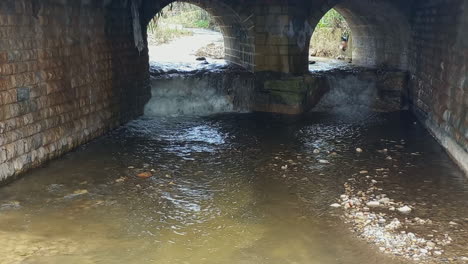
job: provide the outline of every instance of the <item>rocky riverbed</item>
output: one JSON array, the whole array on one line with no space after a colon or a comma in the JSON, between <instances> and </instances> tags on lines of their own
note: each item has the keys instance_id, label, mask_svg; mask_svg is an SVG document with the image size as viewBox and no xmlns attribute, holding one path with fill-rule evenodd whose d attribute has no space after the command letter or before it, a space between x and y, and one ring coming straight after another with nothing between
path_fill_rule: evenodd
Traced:
<instances>
[{"instance_id":1,"label":"rocky riverbed","mask_svg":"<svg viewBox=\"0 0 468 264\"><path fill-rule=\"evenodd\" d=\"M143 118L132 122L28 174L12 184L2 187L0 197L0 263L16 264L61 263L168 263L212 264L251 263L334 263L359 264L466 263L468 243L467 227L468 181L427 132L407 113L391 113L353 112L348 110L336 113L314 113L301 117L254 114L226 114L207 117Z\"/></svg>"}]
</instances>

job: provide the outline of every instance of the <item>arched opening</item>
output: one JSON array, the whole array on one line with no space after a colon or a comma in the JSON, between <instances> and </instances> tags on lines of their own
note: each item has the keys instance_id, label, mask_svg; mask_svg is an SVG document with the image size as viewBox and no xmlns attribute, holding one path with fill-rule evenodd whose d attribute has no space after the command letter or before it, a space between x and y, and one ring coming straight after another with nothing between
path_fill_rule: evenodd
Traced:
<instances>
[{"instance_id":1,"label":"arched opening","mask_svg":"<svg viewBox=\"0 0 468 264\"><path fill-rule=\"evenodd\" d=\"M352 62L352 53L353 41L352 32L346 20L339 12L334 9L331 9L322 17L315 28L310 42L309 53L310 57L309 60L310 70L314 71L319 70L324 70L344 66Z\"/></svg>"},{"instance_id":2,"label":"arched opening","mask_svg":"<svg viewBox=\"0 0 468 264\"><path fill-rule=\"evenodd\" d=\"M220 1L194 1L186 1L168 2L160 6L145 6L143 10L153 10L153 12L143 15L146 32L150 65L151 97L144 110L145 114L149 116L177 116L182 115L191 116L205 115L228 112L241 111L248 109L251 99L249 90L253 65L253 45L250 31L253 27L249 26L250 20L239 16L229 5Z\"/></svg>"},{"instance_id":3,"label":"arched opening","mask_svg":"<svg viewBox=\"0 0 468 264\"><path fill-rule=\"evenodd\" d=\"M174 2L161 10L149 23L147 27L147 31L149 58L151 64L157 64L175 68L213 64L220 64L224 63L225 54L224 39L219 22L205 10L195 5L184 2Z\"/></svg>"},{"instance_id":4,"label":"arched opening","mask_svg":"<svg viewBox=\"0 0 468 264\"><path fill-rule=\"evenodd\" d=\"M224 60L228 63L236 64L252 71L254 67L254 57L253 24L252 17L246 17L242 16L231 6L222 1L215 0L211 1L189 0L176 1L170 0L163 1L144 1L142 8L142 22L145 27L150 30L155 17L159 17L164 16L164 10L174 10L174 5L185 6L191 6L192 10L198 10L194 11L206 19L198 19L195 24L202 26L214 26L213 28L219 31L223 38L222 45L225 48L219 52L219 44L217 47L216 57L219 59L224 52Z\"/></svg>"},{"instance_id":5,"label":"arched opening","mask_svg":"<svg viewBox=\"0 0 468 264\"><path fill-rule=\"evenodd\" d=\"M324 6L323 10L333 10L342 17L349 27L352 42L348 49L353 65L368 67L391 68L395 69L406 70L407 66L407 60L408 46L410 31L407 16L402 9L389 2L369 2L354 0L344 0L340 1L333 1L328 8ZM326 17L328 13L323 13L317 12L311 17L320 28L320 18ZM339 48L340 44L334 46ZM311 50L315 49L312 45Z\"/></svg>"}]
</instances>

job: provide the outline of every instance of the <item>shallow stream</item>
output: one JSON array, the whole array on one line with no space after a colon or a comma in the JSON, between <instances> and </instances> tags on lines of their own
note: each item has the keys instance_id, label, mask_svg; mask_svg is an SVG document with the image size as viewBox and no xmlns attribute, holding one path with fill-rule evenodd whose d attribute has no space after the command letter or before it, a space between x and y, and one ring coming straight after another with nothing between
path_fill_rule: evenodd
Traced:
<instances>
[{"instance_id":1,"label":"shallow stream","mask_svg":"<svg viewBox=\"0 0 468 264\"><path fill-rule=\"evenodd\" d=\"M431 263L463 262L468 253L468 181L433 138L407 112L375 113L362 110L332 113L311 113L300 118L258 114L224 114L207 117L143 118L134 121L38 169L33 170L19 180L0 189L0 263L189 263L316 264L412 263L406 258L384 253L367 239L350 230L352 226L345 221L344 209L331 207L345 192L344 184L352 177L358 180L376 176L384 170L376 186L394 200L407 204L413 209L410 214L388 213L390 219L431 219L431 224L418 225L404 224L397 232L406 231L427 239L448 235L452 241L448 245L438 245L442 255L421 257L419 261ZM357 185L356 189L369 187ZM152 177L143 179L141 174Z\"/></svg>"}]
</instances>

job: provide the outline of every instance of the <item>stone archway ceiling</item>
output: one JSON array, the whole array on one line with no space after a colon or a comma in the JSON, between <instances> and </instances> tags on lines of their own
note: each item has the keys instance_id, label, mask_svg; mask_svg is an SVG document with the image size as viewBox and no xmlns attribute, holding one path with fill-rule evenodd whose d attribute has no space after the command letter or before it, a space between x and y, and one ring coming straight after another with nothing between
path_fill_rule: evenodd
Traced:
<instances>
[{"instance_id":1,"label":"stone archway ceiling","mask_svg":"<svg viewBox=\"0 0 468 264\"><path fill-rule=\"evenodd\" d=\"M320 10L313 10L310 20L312 24L316 24L324 14L333 8L339 12L345 19L349 25L352 32L353 40L353 62L361 66L380 67L386 67L402 69L407 69L407 59L410 34L410 25L408 8L403 7L401 1L394 2L381 0L377 1L345 0L333 0L325 3Z\"/></svg>"}]
</instances>

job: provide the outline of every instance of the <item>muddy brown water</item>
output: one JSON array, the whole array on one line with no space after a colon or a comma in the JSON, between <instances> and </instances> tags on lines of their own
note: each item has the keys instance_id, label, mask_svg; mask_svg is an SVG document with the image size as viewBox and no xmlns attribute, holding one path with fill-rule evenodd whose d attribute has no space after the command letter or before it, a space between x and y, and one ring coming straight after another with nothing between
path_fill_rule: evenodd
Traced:
<instances>
[{"instance_id":1,"label":"muddy brown water","mask_svg":"<svg viewBox=\"0 0 468 264\"><path fill-rule=\"evenodd\" d=\"M20 179L0 189L0 263L256 263L308 263L406 263L404 259L380 253L377 247L369 244L350 231L342 218L342 211L330 207L344 191L343 184L351 175L364 169L370 171L380 168L389 168L388 176L381 187L396 199L412 205L415 209L409 217L430 218L435 224L411 230L422 237L434 232L447 233L455 240L443 249L448 257L467 256L468 240L468 181L433 138L407 112L375 113L360 110L335 113L312 113L300 118L255 114L226 114L207 117L143 118L134 121L38 169L33 170ZM153 170L154 177L140 180L136 174ZM377 150L387 148L393 159L389 160ZM363 153L356 153L356 147L363 148ZM449 225L450 220L457 222L458 226ZM320 163L319 159L328 160L329 164Z\"/></svg>"}]
</instances>

